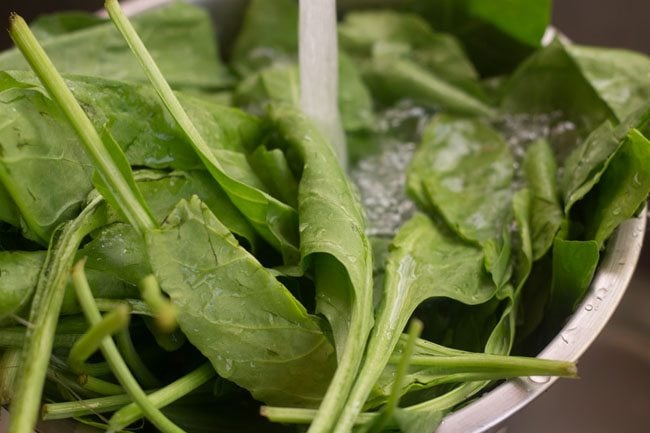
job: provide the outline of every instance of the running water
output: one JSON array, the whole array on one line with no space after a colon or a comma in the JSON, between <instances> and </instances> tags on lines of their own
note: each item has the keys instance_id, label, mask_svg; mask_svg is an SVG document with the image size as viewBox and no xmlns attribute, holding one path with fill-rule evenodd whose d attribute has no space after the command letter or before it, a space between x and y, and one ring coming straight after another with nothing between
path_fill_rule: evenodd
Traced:
<instances>
[{"instance_id":1,"label":"running water","mask_svg":"<svg viewBox=\"0 0 650 433\"><path fill-rule=\"evenodd\" d=\"M332 144L342 166L347 169L347 148L338 108L338 54L336 8L336 0L300 0L299 27L299 55L301 106L303 110L319 127Z\"/></svg>"},{"instance_id":2,"label":"running water","mask_svg":"<svg viewBox=\"0 0 650 433\"><path fill-rule=\"evenodd\" d=\"M515 159L515 183L514 188L519 188L521 181L520 166L529 145L539 139L546 139L550 143L560 167L570 152L575 149L579 141L579 135L575 124L565 119L561 112L552 112L541 114L517 114L505 116L496 126L504 137Z\"/></svg>"},{"instance_id":3,"label":"running water","mask_svg":"<svg viewBox=\"0 0 650 433\"><path fill-rule=\"evenodd\" d=\"M414 153L424 125L429 118L429 113L407 101L403 101L378 116L378 132L379 142L377 151L362 158L351 169L350 176L358 189L367 220L367 235L392 238L401 225L413 215L416 207L406 194L406 172Z\"/></svg>"}]
</instances>

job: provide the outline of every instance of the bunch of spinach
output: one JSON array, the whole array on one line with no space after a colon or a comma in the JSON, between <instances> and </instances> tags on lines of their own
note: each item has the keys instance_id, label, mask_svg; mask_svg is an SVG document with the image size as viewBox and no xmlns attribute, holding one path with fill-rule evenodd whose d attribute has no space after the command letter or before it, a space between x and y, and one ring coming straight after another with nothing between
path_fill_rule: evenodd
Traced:
<instances>
[{"instance_id":1,"label":"bunch of spinach","mask_svg":"<svg viewBox=\"0 0 650 433\"><path fill-rule=\"evenodd\" d=\"M297 4L288 0L253 0L249 6L228 66L219 58L208 15L180 2L136 17L132 28L114 0L106 3L115 25L79 14L41 20L32 25L47 54L19 18L14 18L11 33L20 48L0 54L0 246L0 366L22 358L21 368L0 370L0 403L11 403L11 433L32 432L42 393L55 402L42 408L46 418L70 417L117 432L145 415L160 431L253 431L281 429L250 416L262 400L267 418L285 423L311 423L310 432L398 429L407 432L431 432L447 412L498 379L539 374L575 375L573 364L509 356L513 352L532 356L559 328L586 292L606 241L620 223L640 211L650 189L650 143L644 136L650 122L650 59L637 53L554 43L538 47L551 5L543 1L522 21L530 1L516 1L508 14L496 14L480 2L408 2L403 10L357 11L346 14L339 26L339 105L354 164L385 151L385 140L404 140L403 125L386 124L386 114L407 100L421 108L425 129L405 134L419 143L403 181L416 209L393 235L369 236L360 197L322 134L298 111ZM402 331L414 314L426 324L422 338L403 338ZM545 128L520 137L511 130L541 120ZM479 41L496 40L513 49L486 50ZM192 38L178 37L191 27ZM71 277L67 270L81 258Z\"/></svg>"}]
</instances>

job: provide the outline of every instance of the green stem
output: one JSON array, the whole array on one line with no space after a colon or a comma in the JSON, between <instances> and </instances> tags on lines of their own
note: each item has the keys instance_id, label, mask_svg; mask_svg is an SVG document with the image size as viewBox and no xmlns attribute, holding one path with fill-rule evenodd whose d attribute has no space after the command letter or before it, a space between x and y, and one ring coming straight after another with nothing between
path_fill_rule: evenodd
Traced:
<instances>
[{"instance_id":1,"label":"green stem","mask_svg":"<svg viewBox=\"0 0 650 433\"><path fill-rule=\"evenodd\" d=\"M8 404L12 401L14 389L14 385L18 370L20 359L20 350L9 348L0 357L0 406Z\"/></svg>"},{"instance_id":2,"label":"green stem","mask_svg":"<svg viewBox=\"0 0 650 433\"><path fill-rule=\"evenodd\" d=\"M0 333L0 348L4 347L7 348L19 348L23 347L27 338L28 332L27 328L4 328ZM82 334L57 334L53 336L52 346L54 347L67 348L72 347L77 340Z\"/></svg>"},{"instance_id":3,"label":"green stem","mask_svg":"<svg viewBox=\"0 0 650 433\"><path fill-rule=\"evenodd\" d=\"M35 326L27 329L21 360L19 377L12 405L12 416L9 423L8 433L33 433L37 418L41 396L54 340L56 325L63 300L71 266L81 240L91 231L104 223L105 214L96 212L98 205L102 202L101 197L97 197L86 207L76 219L65 224L58 237L56 235L48 252L38 281L30 314L30 322Z\"/></svg>"},{"instance_id":4,"label":"green stem","mask_svg":"<svg viewBox=\"0 0 650 433\"><path fill-rule=\"evenodd\" d=\"M44 404L41 411L43 420L50 420L71 418L114 411L131 402L131 397L127 394L122 394L83 400L73 401L61 403L52 403Z\"/></svg>"},{"instance_id":5,"label":"green stem","mask_svg":"<svg viewBox=\"0 0 650 433\"><path fill-rule=\"evenodd\" d=\"M447 393L433 399L405 408L406 411L415 412L421 411L429 413L432 412L438 412L450 409L467 399L485 387L490 382L484 381L478 382L467 382L460 385Z\"/></svg>"},{"instance_id":6,"label":"green stem","mask_svg":"<svg viewBox=\"0 0 650 433\"><path fill-rule=\"evenodd\" d=\"M379 416L376 417L369 429L370 432L381 432L392 417L402 395L402 391L412 356L418 339L423 329L423 324L420 320L414 319L411 324L408 334L408 339L401 355L397 368L391 392L385 405Z\"/></svg>"},{"instance_id":7,"label":"green stem","mask_svg":"<svg viewBox=\"0 0 650 433\"><path fill-rule=\"evenodd\" d=\"M74 344L69 353L68 358L68 364L73 372L80 374L88 373L85 369L85 361L94 353L98 350L101 343L105 337L112 335L128 326L130 316L128 306L124 305L119 305L116 309L110 312L102 318L100 322L93 326Z\"/></svg>"},{"instance_id":8,"label":"green stem","mask_svg":"<svg viewBox=\"0 0 650 433\"><path fill-rule=\"evenodd\" d=\"M274 422L286 424L310 424L317 414L317 410L313 409L303 409L279 407L262 406L260 410L261 415ZM377 417L377 413L364 412L359 414L355 421L355 425L362 425L372 422Z\"/></svg>"},{"instance_id":9,"label":"green stem","mask_svg":"<svg viewBox=\"0 0 650 433\"><path fill-rule=\"evenodd\" d=\"M112 299L96 298L95 301L97 306L99 310L104 312L113 310L119 305L124 304L128 305L133 315L138 315L153 316L153 313L149 307L144 301L137 299L122 299L118 300Z\"/></svg>"},{"instance_id":10,"label":"green stem","mask_svg":"<svg viewBox=\"0 0 650 433\"><path fill-rule=\"evenodd\" d=\"M444 375L463 374L493 375L500 379L527 376L545 376L576 377L577 371L575 363L566 361L559 361L525 357L483 354L470 354L468 355L446 356L438 356L416 355L411 358L411 365L435 369L436 374Z\"/></svg>"},{"instance_id":11,"label":"green stem","mask_svg":"<svg viewBox=\"0 0 650 433\"><path fill-rule=\"evenodd\" d=\"M83 365L83 373L94 377L101 376L105 376L111 374L111 370L109 365L105 362L98 362L96 363L87 363Z\"/></svg>"},{"instance_id":12,"label":"green stem","mask_svg":"<svg viewBox=\"0 0 650 433\"><path fill-rule=\"evenodd\" d=\"M49 368L47 374L47 379L55 384L58 388L60 393L63 397L70 396L71 399L75 400L83 397L87 398L96 397L97 394L82 387L79 383L78 377L71 378L59 371Z\"/></svg>"},{"instance_id":13,"label":"green stem","mask_svg":"<svg viewBox=\"0 0 650 433\"><path fill-rule=\"evenodd\" d=\"M125 392L123 388L115 383L109 382L90 376L84 374L79 377L79 384L85 389L92 392L103 395L117 395L122 394Z\"/></svg>"},{"instance_id":14,"label":"green stem","mask_svg":"<svg viewBox=\"0 0 650 433\"><path fill-rule=\"evenodd\" d=\"M122 10L117 0L106 0L105 8L114 24L123 37L142 66L145 73L167 109L189 139L192 145L201 159L209 161L208 168L212 165L221 169L219 162L214 157L212 151L192 122L184 109L135 30Z\"/></svg>"},{"instance_id":15,"label":"green stem","mask_svg":"<svg viewBox=\"0 0 650 433\"><path fill-rule=\"evenodd\" d=\"M177 321L178 311L177 307L170 302L162 293L157 280L154 275L149 275L140 282L141 297L147 304L153 312L157 324L162 332L172 332L177 326Z\"/></svg>"},{"instance_id":16,"label":"green stem","mask_svg":"<svg viewBox=\"0 0 650 433\"><path fill-rule=\"evenodd\" d=\"M172 422L149 401L146 394L141 388L129 370L124 360L121 356L115 344L111 338L107 336L102 343L101 349L115 376L129 395L141 408L147 418L160 430L164 433L184 433L183 430ZM101 315L94 302L93 296L84 272L82 261L74 267L72 275L73 282L78 299L84 313L88 321L92 325L101 322Z\"/></svg>"},{"instance_id":17,"label":"green stem","mask_svg":"<svg viewBox=\"0 0 650 433\"><path fill-rule=\"evenodd\" d=\"M117 345L126 362L139 382L146 388L156 388L160 386L160 383L153 373L148 369L135 348L128 329L124 329L115 336Z\"/></svg>"},{"instance_id":18,"label":"green stem","mask_svg":"<svg viewBox=\"0 0 650 433\"><path fill-rule=\"evenodd\" d=\"M24 20L19 15L11 15L10 34L15 43L42 83L45 88L62 111L79 137L86 151L103 182L116 192L112 198L119 203L118 210L123 212L131 224L141 235L147 230L156 228L157 224L147 209L143 207L139 198L132 188L130 183L107 149L104 142L45 52L36 39Z\"/></svg>"},{"instance_id":19,"label":"green stem","mask_svg":"<svg viewBox=\"0 0 650 433\"><path fill-rule=\"evenodd\" d=\"M200 367L166 386L148 395L150 401L155 407L160 408L164 407L170 404L193 391L205 383L216 375L215 371L209 363L205 363ZM115 413L108 423L111 431L120 431L143 416L142 409L135 404L131 403Z\"/></svg>"}]
</instances>

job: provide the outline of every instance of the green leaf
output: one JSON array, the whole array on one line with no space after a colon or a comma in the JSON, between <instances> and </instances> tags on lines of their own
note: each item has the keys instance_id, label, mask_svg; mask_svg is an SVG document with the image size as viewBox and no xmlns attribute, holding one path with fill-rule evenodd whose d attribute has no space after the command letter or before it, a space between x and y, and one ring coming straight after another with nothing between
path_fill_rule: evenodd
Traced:
<instances>
[{"instance_id":1,"label":"green leaf","mask_svg":"<svg viewBox=\"0 0 650 433\"><path fill-rule=\"evenodd\" d=\"M248 156L248 160L251 166L271 192L273 196L292 207L297 208L298 192L298 183L294 176L284 155L281 150L277 149L270 150L261 146Z\"/></svg>"},{"instance_id":2,"label":"green leaf","mask_svg":"<svg viewBox=\"0 0 650 433\"><path fill-rule=\"evenodd\" d=\"M249 5L245 14L241 29L234 44L231 55L231 61L235 69L242 75L247 75L275 63L295 62L298 49L298 6L294 0L252 0Z\"/></svg>"},{"instance_id":3,"label":"green leaf","mask_svg":"<svg viewBox=\"0 0 650 433\"><path fill-rule=\"evenodd\" d=\"M316 289L316 310L327 318L332 328L339 363L336 374L329 388L316 423L326 431L335 420L363 356L362 348L372 325L372 254L369 242L364 232L365 222L362 209L352 185L341 168L333 149L316 127L299 112L289 107L275 107L271 112L271 119L288 154L294 154L302 167L298 193L298 207L300 219L300 250L303 267L313 266Z\"/></svg>"},{"instance_id":4,"label":"green leaf","mask_svg":"<svg viewBox=\"0 0 650 433\"><path fill-rule=\"evenodd\" d=\"M420 17L416 15L385 10L357 11L348 13L339 26L340 47L354 57L362 59L370 59L383 53L389 53L406 58L437 77L480 98L482 93L477 81L479 76L456 38L448 34L436 32Z\"/></svg>"},{"instance_id":5,"label":"green leaf","mask_svg":"<svg viewBox=\"0 0 650 433\"><path fill-rule=\"evenodd\" d=\"M45 253L40 251L36 252L0 251L0 321L10 315L19 311L21 307L24 307L30 299L36 286L41 268L45 260Z\"/></svg>"},{"instance_id":6,"label":"green leaf","mask_svg":"<svg viewBox=\"0 0 650 433\"><path fill-rule=\"evenodd\" d=\"M328 384L334 365L334 353L317 323L278 281L251 255L240 247L232 235L196 197L188 202L182 201L166 219L162 228L146 234L147 249L154 272L163 288L180 311L178 319L181 328L190 341L207 357L220 375L246 388L259 400L274 404L313 406L318 404Z\"/></svg>"},{"instance_id":7,"label":"green leaf","mask_svg":"<svg viewBox=\"0 0 650 433\"><path fill-rule=\"evenodd\" d=\"M552 0L493 0L489 1L477 0L468 0L467 5L469 14L491 24L498 29L522 42L531 46L539 46L543 35L550 23Z\"/></svg>"},{"instance_id":8,"label":"green leaf","mask_svg":"<svg viewBox=\"0 0 650 433\"><path fill-rule=\"evenodd\" d=\"M472 61L483 76L492 76L508 73L535 49L540 46L542 37L550 22L551 0L496 0L492 1L474 0L412 0L407 3L407 8L418 13L430 22L436 30L449 32L458 37Z\"/></svg>"},{"instance_id":9,"label":"green leaf","mask_svg":"<svg viewBox=\"0 0 650 433\"><path fill-rule=\"evenodd\" d=\"M404 433L430 433L436 430L442 421L444 414L443 412L411 412L397 408L394 414L395 421L400 431Z\"/></svg>"},{"instance_id":10,"label":"green leaf","mask_svg":"<svg viewBox=\"0 0 650 433\"><path fill-rule=\"evenodd\" d=\"M560 228L564 216L560 202L557 181L557 167L552 149L546 140L538 140L530 145L526 153L523 163L523 167L528 187L531 193L530 226L532 242L532 260L536 260L542 257L550 248L554 238Z\"/></svg>"},{"instance_id":11,"label":"green leaf","mask_svg":"<svg viewBox=\"0 0 650 433\"><path fill-rule=\"evenodd\" d=\"M260 240L252 227L237 208L233 204L223 190L206 171L176 172L167 173L144 170L138 170L135 174L137 184L156 219L161 223L176 205L180 199L189 199L196 194L232 233L246 240L254 250L258 245Z\"/></svg>"},{"instance_id":12,"label":"green leaf","mask_svg":"<svg viewBox=\"0 0 650 433\"><path fill-rule=\"evenodd\" d=\"M142 231L144 226L139 225L141 221L147 221L149 225L153 225L154 218L135 181L131 167L122 150L110 134L107 128L103 128L100 134L101 142L103 146L102 152L112 161L108 171L104 171L97 169L93 174L93 182L97 190L114 209L116 211L138 231ZM122 178L127 187L127 190L131 192L132 197L125 197L123 191L115 186L113 179ZM133 202L137 203L137 206L133 206ZM137 218L133 214L140 214Z\"/></svg>"},{"instance_id":13,"label":"green leaf","mask_svg":"<svg viewBox=\"0 0 650 433\"><path fill-rule=\"evenodd\" d=\"M616 152L621 145L630 128L643 128L650 120L650 109L633 113L616 127L607 121L602 124L589 135L569 156L564 165L564 172L560 185L564 201L564 207L567 214L575 203L586 195L599 181Z\"/></svg>"},{"instance_id":14,"label":"green leaf","mask_svg":"<svg viewBox=\"0 0 650 433\"><path fill-rule=\"evenodd\" d=\"M181 2L173 2L166 7L156 8L134 18L135 25L144 38L169 81L176 87L222 88L232 84L232 80L225 66L220 62L211 18L204 10ZM100 24L45 39L43 43L45 49L61 72L73 74L99 76L107 78L141 82L147 80L137 62L117 31L113 27L109 21ZM27 65L16 48L0 54L0 70L29 70Z\"/></svg>"},{"instance_id":15,"label":"green leaf","mask_svg":"<svg viewBox=\"0 0 650 433\"><path fill-rule=\"evenodd\" d=\"M233 203L246 217L260 235L275 248L282 253L285 264L293 264L297 261L296 222L297 216L293 209L260 190L232 177L210 148L206 140L174 93L137 33L116 2L108 2L107 9L114 23L131 48L161 100L186 137L205 167L226 192Z\"/></svg>"},{"instance_id":16,"label":"green leaf","mask_svg":"<svg viewBox=\"0 0 650 433\"><path fill-rule=\"evenodd\" d=\"M583 200L580 211L584 216L585 232L584 237L589 240L594 239L601 249L605 242L619 225L627 219L632 217L645 202L650 191L650 143L637 129L631 129L621 146L612 159L597 185Z\"/></svg>"},{"instance_id":17,"label":"green leaf","mask_svg":"<svg viewBox=\"0 0 650 433\"><path fill-rule=\"evenodd\" d=\"M566 319L574 310L583 297L589 287L599 260L599 245L594 241L573 241L556 239L553 248L553 261L552 286L548 309L545 319L547 326L553 327L553 333L563 324Z\"/></svg>"},{"instance_id":18,"label":"green leaf","mask_svg":"<svg viewBox=\"0 0 650 433\"><path fill-rule=\"evenodd\" d=\"M510 201L512 197L513 166L514 160L504 140L499 133L484 121L460 118L447 115L437 115L427 127L419 147L408 170L407 189L420 206L440 214L454 231L467 240L483 244L489 240L500 239L504 230L508 227L510 220Z\"/></svg>"},{"instance_id":19,"label":"green leaf","mask_svg":"<svg viewBox=\"0 0 650 433\"><path fill-rule=\"evenodd\" d=\"M647 107L647 102L650 98L650 58L644 54L618 49L589 47L571 44L567 44L565 48L584 76L600 97L611 109L616 115L619 120L623 120L636 111L641 108Z\"/></svg>"},{"instance_id":20,"label":"green leaf","mask_svg":"<svg viewBox=\"0 0 650 433\"><path fill-rule=\"evenodd\" d=\"M106 126L123 149L130 164L155 168L196 169L202 167L201 161L194 153L186 136L161 104L155 90L148 85L127 83L95 77L69 76L65 81L97 130ZM243 153L256 147L263 131L261 121L239 110L227 107L179 92L178 97L182 102L183 107L196 122L197 128L206 139L211 149L224 149ZM34 75L27 72L13 71L9 74L0 73L0 87L25 87L40 90L42 86Z\"/></svg>"},{"instance_id":21,"label":"green leaf","mask_svg":"<svg viewBox=\"0 0 650 433\"><path fill-rule=\"evenodd\" d=\"M151 268L147 259L146 250L142 237L129 225L124 223L114 223L101 228L95 235L94 239L87 243L79 252L78 257L87 257L87 267L107 273L122 281L135 285L139 284L142 279L152 273Z\"/></svg>"},{"instance_id":22,"label":"green leaf","mask_svg":"<svg viewBox=\"0 0 650 433\"><path fill-rule=\"evenodd\" d=\"M0 178L0 221L8 223L15 227L18 227L20 223L20 213L13 200L9 193L2 183L2 181Z\"/></svg>"},{"instance_id":23,"label":"green leaf","mask_svg":"<svg viewBox=\"0 0 650 433\"><path fill-rule=\"evenodd\" d=\"M264 113L268 104L272 102L288 104L295 107L299 106L300 100L300 86L298 68L294 63L278 63L264 68L257 72L251 74L243 79L236 88L234 96L234 103L249 112L260 115Z\"/></svg>"},{"instance_id":24,"label":"green leaf","mask_svg":"<svg viewBox=\"0 0 650 433\"><path fill-rule=\"evenodd\" d=\"M96 25L103 24L105 20L93 14L82 12L68 11L57 13L38 16L29 26L37 38L41 41L92 27Z\"/></svg>"},{"instance_id":25,"label":"green leaf","mask_svg":"<svg viewBox=\"0 0 650 433\"><path fill-rule=\"evenodd\" d=\"M562 43L555 39L553 43L539 50L523 62L504 85L502 92L501 108L506 112L515 113L550 113L556 111L561 112L565 118L576 124L580 135L585 136L605 120L609 119L614 120L615 114L594 89Z\"/></svg>"},{"instance_id":26,"label":"green leaf","mask_svg":"<svg viewBox=\"0 0 650 433\"><path fill-rule=\"evenodd\" d=\"M0 93L0 116L3 120L0 126L0 181L19 212L27 236L46 245L54 229L61 223L72 218L80 211L82 203L92 188L91 178L92 168L82 149L77 146L77 139L74 131L67 123L63 114L52 101L37 90L20 87L6 89Z\"/></svg>"},{"instance_id":27,"label":"green leaf","mask_svg":"<svg viewBox=\"0 0 650 433\"><path fill-rule=\"evenodd\" d=\"M481 248L463 241L438 229L430 219L421 214L417 214L403 225L393 241L386 268L384 295L376 315L377 319L368 344L367 354L352 391L338 422L336 432L342 432L350 428L389 359L407 321L417 306L425 300L432 298L448 298L470 305L483 304L496 294L496 288L484 266L484 255Z\"/></svg>"},{"instance_id":28,"label":"green leaf","mask_svg":"<svg viewBox=\"0 0 650 433\"><path fill-rule=\"evenodd\" d=\"M429 107L464 115L494 116L494 110L478 98L455 86L436 74L426 70L411 60L396 57L392 55L376 56L372 63L363 70L364 78L374 96L385 104L392 104L401 99L408 98Z\"/></svg>"}]
</instances>

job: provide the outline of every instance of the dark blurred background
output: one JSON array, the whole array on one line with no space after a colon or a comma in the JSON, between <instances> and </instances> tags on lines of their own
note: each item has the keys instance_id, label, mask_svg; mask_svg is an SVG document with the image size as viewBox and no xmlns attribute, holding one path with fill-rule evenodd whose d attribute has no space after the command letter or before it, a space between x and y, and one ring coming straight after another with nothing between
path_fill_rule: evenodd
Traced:
<instances>
[{"instance_id":1,"label":"dark blurred background","mask_svg":"<svg viewBox=\"0 0 650 433\"><path fill-rule=\"evenodd\" d=\"M577 43L629 48L650 53L650 0L556 0L554 5L553 20L554 25ZM39 14L59 10L73 9L94 11L98 9L103 5L103 0L0 0L0 16L6 29L6 19L11 11L17 12L29 21ZM0 48L4 49L10 45L10 41L6 31L1 33Z\"/></svg>"}]
</instances>

